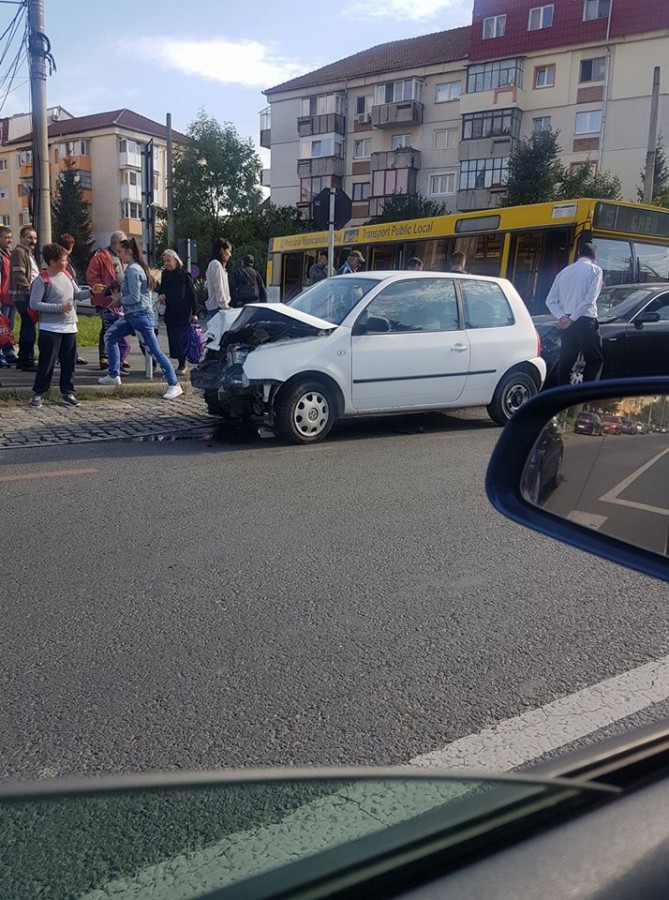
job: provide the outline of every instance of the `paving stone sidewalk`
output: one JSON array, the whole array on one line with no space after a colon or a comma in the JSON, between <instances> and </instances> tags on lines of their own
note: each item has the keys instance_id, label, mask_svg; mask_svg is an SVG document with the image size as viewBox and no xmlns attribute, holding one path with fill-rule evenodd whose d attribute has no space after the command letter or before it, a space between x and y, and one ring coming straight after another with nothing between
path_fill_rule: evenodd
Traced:
<instances>
[{"instance_id":1,"label":"paving stone sidewalk","mask_svg":"<svg viewBox=\"0 0 669 900\"><path fill-rule=\"evenodd\" d=\"M0 404L0 450L124 439L211 427L215 427L217 419L207 414L203 399L197 394L183 396L173 401L165 401L159 395L155 398L112 399L101 401L83 401L79 408L67 408L60 405L58 394L54 400L45 400L42 409L31 409L27 401L9 405Z\"/></svg>"}]
</instances>

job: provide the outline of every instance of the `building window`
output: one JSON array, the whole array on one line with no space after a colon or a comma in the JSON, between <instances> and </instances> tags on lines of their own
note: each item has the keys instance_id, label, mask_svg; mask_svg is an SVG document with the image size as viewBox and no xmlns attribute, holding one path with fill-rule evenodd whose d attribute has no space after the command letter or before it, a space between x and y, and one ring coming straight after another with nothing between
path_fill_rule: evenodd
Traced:
<instances>
[{"instance_id":1,"label":"building window","mask_svg":"<svg viewBox=\"0 0 669 900\"><path fill-rule=\"evenodd\" d=\"M458 129L452 128L454 129L439 129L434 131L433 149L440 150L450 149L457 146L458 136Z\"/></svg>"},{"instance_id":2,"label":"building window","mask_svg":"<svg viewBox=\"0 0 669 900\"><path fill-rule=\"evenodd\" d=\"M0 224L3 226L10 226L10 216L8 215L1 215L0 218Z\"/></svg>"},{"instance_id":3,"label":"building window","mask_svg":"<svg viewBox=\"0 0 669 900\"><path fill-rule=\"evenodd\" d=\"M505 34L506 15L491 16L483 19L483 40L501 37Z\"/></svg>"},{"instance_id":4,"label":"building window","mask_svg":"<svg viewBox=\"0 0 669 900\"><path fill-rule=\"evenodd\" d=\"M8 189L3 187L4 188L0 188L0 200L4 200L7 199L8 193Z\"/></svg>"},{"instance_id":5,"label":"building window","mask_svg":"<svg viewBox=\"0 0 669 900\"><path fill-rule=\"evenodd\" d=\"M550 66L538 67L535 70L534 85L535 88L544 88L553 87L555 83L555 65L548 65Z\"/></svg>"},{"instance_id":6,"label":"building window","mask_svg":"<svg viewBox=\"0 0 669 900\"><path fill-rule=\"evenodd\" d=\"M553 16L554 6L551 4L530 9L529 13L528 28L529 31L539 30L552 27L553 21Z\"/></svg>"},{"instance_id":7,"label":"building window","mask_svg":"<svg viewBox=\"0 0 669 900\"><path fill-rule=\"evenodd\" d=\"M139 220L141 217L141 209L139 203L126 201L121 204L122 210L122 218Z\"/></svg>"},{"instance_id":8,"label":"building window","mask_svg":"<svg viewBox=\"0 0 669 900\"><path fill-rule=\"evenodd\" d=\"M353 184L353 194L352 198L353 202L363 202L368 200L370 196L371 188L370 182L359 182Z\"/></svg>"},{"instance_id":9,"label":"building window","mask_svg":"<svg viewBox=\"0 0 669 900\"><path fill-rule=\"evenodd\" d=\"M429 176L429 194L434 195L455 194L455 173L440 173Z\"/></svg>"},{"instance_id":10,"label":"building window","mask_svg":"<svg viewBox=\"0 0 669 900\"><path fill-rule=\"evenodd\" d=\"M551 116L544 116L540 117L533 118L532 123L532 129L534 133L538 133L544 131L549 131L551 128Z\"/></svg>"},{"instance_id":11,"label":"building window","mask_svg":"<svg viewBox=\"0 0 669 900\"><path fill-rule=\"evenodd\" d=\"M58 150L60 157L66 158L74 156L90 156L90 140L76 140L59 143Z\"/></svg>"},{"instance_id":12,"label":"building window","mask_svg":"<svg viewBox=\"0 0 669 900\"><path fill-rule=\"evenodd\" d=\"M393 151L411 147L411 136L408 134L403 134L401 135L396 135L392 136L391 141L391 150Z\"/></svg>"},{"instance_id":13,"label":"building window","mask_svg":"<svg viewBox=\"0 0 669 900\"><path fill-rule=\"evenodd\" d=\"M140 172L133 170L128 170L122 173L122 182L125 184L134 185L135 186L140 184Z\"/></svg>"},{"instance_id":14,"label":"building window","mask_svg":"<svg viewBox=\"0 0 669 900\"><path fill-rule=\"evenodd\" d=\"M369 159L371 152L371 139L364 139L354 141L354 153L353 155L354 159Z\"/></svg>"},{"instance_id":15,"label":"building window","mask_svg":"<svg viewBox=\"0 0 669 900\"><path fill-rule=\"evenodd\" d=\"M82 170L75 170L75 180L81 189L86 190L92 190L92 181L91 172L86 171ZM62 178L62 173L61 174L61 180Z\"/></svg>"},{"instance_id":16,"label":"building window","mask_svg":"<svg viewBox=\"0 0 669 900\"><path fill-rule=\"evenodd\" d=\"M489 188L506 184L508 176L508 158L490 158L462 161L460 165L460 173L459 190L465 190Z\"/></svg>"},{"instance_id":17,"label":"building window","mask_svg":"<svg viewBox=\"0 0 669 900\"><path fill-rule=\"evenodd\" d=\"M584 0L584 5L583 20L586 21L609 17L610 12L611 0Z\"/></svg>"},{"instance_id":18,"label":"building window","mask_svg":"<svg viewBox=\"0 0 669 900\"><path fill-rule=\"evenodd\" d=\"M260 130L271 130L271 107L268 106L260 112Z\"/></svg>"},{"instance_id":19,"label":"building window","mask_svg":"<svg viewBox=\"0 0 669 900\"><path fill-rule=\"evenodd\" d=\"M305 203L310 203L322 190L340 186L341 179L328 176L323 176L319 177L300 179L300 202Z\"/></svg>"},{"instance_id":20,"label":"building window","mask_svg":"<svg viewBox=\"0 0 669 900\"><path fill-rule=\"evenodd\" d=\"M521 59L509 59L469 66L467 77L467 93L487 91L514 85L522 88L523 63Z\"/></svg>"},{"instance_id":21,"label":"building window","mask_svg":"<svg viewBox=\"0 0 669 900\"><path fill-rule=\"evenodd\" d=\"M0 171L4 171L8 169L7 159L0 159Z\"/></svg>"},{"instance_id":22,"label":"building window","mask_svg":"<svg viewBox=\"0 0 669 900\"><path fill-rule=\"evenodd\" d=\"M375 102L378 106L382 104L414 100L422 103L423 87L423 83L417 79L406 79L404 80L377 85L375 89Z\"/></svg>"},{"instance_id":23,"label":"building window","mask_svg":"<svg viewBox=\"0 0 669 900\"><path fill-rule=\"evenodd\" d=\"M32 150L23 150L18 153L18 162L20 166L25 165L32 164Z\"/></svg>"},{"instance_id":24,"label":"building window","mask_svg":"<svg viewBox=\"0 0 669 900\"><path fill-rule=\"evenodd\" d=\"M302 101L302 116L309 116L322 115L330 113L344 114L345 102L344 95L340 93L333 93L303 98Z\"/></svg>"},{"instance_id":25,"label":"building window","mask_svg":"<svg viewBox=\"0 0 669 900\"><path fill-rule=\"evenodd\" d=\"M458 99L461 93L461 81L453 81L455 82L440 83L436 85L435 96L435 103L445 102Z\"/></svg>"},{"instance_id":26,"label":"building window","mask_svg":"<svg viewBox=\"0 0 669 900\"><path fill-rule=\"evenodd\" d=\"M580 60L580 82L594 82L603 81L605 77L606 67L606 57L600 57Z\"/></svg>"},{"instance_id":27,"label":"building window","mask_svg":"<svg viewBox=\"0 0 669 900\"><path fill-rule=\"evenodd\" d=\"M144 146L142 143L128 139L119 139L119 151L122 153L137 154L141 154Z\"/></svg>"},{"instance_id":28,"label":"building window","mask_svg":"<svg viewBox=\"0 0 669 900\"><path fill-rule=\"evenodd\" d=\"M515 138L519 137L522 114L519 109L504 109L500 110L488 111L467 114L463 115L463 140L479 139L503 135L509 135Z\"/></svg>"},{"instance_id":29,"label":"building window","mask_svg":"<svg viewBox=\"0 0 669 900\"><path fill-rule=\"evenodd\" d=\"M409 169L389 170L381 170L373 172L372 195L376 197L393 195L397 193L402 193L407 194L409 186Z\"/></svg>"},{"instance_id":30,"label":"building window","mask_svg":"<svg viewBox=\"0 0 669 900\"><path fill-rule=\"evenodd\" d=\"M372 103L372 97L368 95L369 96L358 96L356 99L356 114L360 116L361 115L366 115L370 111Z\"/></svg>"},{"instance_id":31,"label":"building window","mask_svg":"<svg viewBox=\"0 0 669 900\"><path fill-rule=\"evenodd\" d=\"M300 148L300 159L309 159L334 156L340 157L343 156L343 143L341 137L333 135L326 135L316 139L302 141Z\"/></svg>"},{"instance_id":32,"label":"building window","mask_svg":"<svg viewBox=\"0 0 669 900\"><path fill-rule=\"evenodd\" d=\"M574 133L579 135L584 134L588 134L599 133L601 129L602 115L602 111L592 111L588 112L576 113L575 128Z\"/></svg>"}]
</instances>

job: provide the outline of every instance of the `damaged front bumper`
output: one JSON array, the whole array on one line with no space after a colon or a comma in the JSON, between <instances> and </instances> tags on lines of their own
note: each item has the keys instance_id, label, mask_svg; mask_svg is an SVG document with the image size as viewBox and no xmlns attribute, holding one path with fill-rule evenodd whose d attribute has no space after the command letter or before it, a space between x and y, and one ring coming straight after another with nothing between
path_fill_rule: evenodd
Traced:
<instances>
[{"instance_id":1,"label":"damaged front bumper","mask_svg":"<svg viewBox=\"0 0 669 900\"><path fill-rule=\"evenodd\" d=\"M222 351L209 351L204 361L191 372L191 385L205 396L216 397L222 414L232 419L248 419L269 424L271 420L271 401L273 384L267 381L259 382L251 382L244 372L244 361L253 348L235 348Z\"/></svg>"}]
</instances>

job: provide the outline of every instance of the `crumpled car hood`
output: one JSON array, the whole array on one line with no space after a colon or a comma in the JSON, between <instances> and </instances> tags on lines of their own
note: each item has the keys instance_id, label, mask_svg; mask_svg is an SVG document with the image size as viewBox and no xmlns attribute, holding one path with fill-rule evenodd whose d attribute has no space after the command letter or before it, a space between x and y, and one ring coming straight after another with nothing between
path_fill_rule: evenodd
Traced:
<instances>
[{"instance_id":1,"label":"crumpled car hood","mask_svg":"<svg viewBox=\"0 0 669 900\"><path fill-rule=\"evenodd\" d=\"M264 304L247 304L222 336L221 347L239 344L255 347L268 343L289 339L315 337L331 333L337 326L332 323L282 304Z\"/></svg>"}]
</instances>

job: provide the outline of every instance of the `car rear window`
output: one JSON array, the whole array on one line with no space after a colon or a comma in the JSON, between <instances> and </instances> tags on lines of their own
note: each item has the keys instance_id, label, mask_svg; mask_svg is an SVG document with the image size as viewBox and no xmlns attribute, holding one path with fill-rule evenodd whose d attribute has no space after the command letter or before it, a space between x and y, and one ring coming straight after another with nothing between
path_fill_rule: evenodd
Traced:
<instances>
[{"instance_id":1,"label":"car rear window","mask_svg":"<svg viewBox=\"0 0 669 900\"><path fill-rule=\"evenodd\" d=\"M515 322L511 307L501 287L494 282L463 279L459 282L464 300L465 327L475 329L482 328L512 326Z\"/></svg>"}]
</instances>

